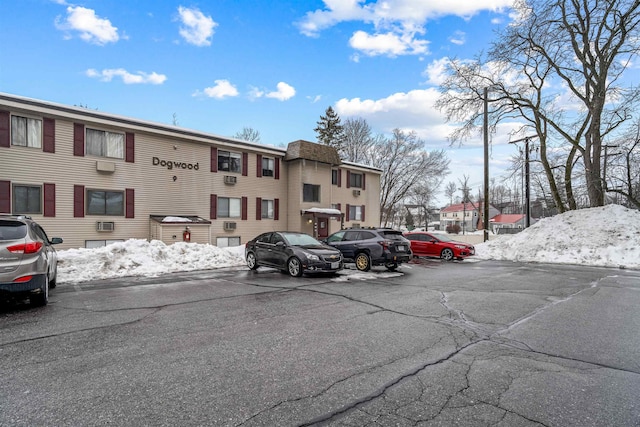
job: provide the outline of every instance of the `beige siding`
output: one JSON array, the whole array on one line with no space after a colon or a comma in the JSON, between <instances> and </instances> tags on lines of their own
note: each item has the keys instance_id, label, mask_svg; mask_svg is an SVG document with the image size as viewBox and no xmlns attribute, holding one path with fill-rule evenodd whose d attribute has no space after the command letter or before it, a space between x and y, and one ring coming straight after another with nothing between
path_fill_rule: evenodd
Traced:
<instances>
[{"instance_id":1,"label":"beige siding","mask_svg":"<svg viewBox=\"0 0 640 427\"><path fill-rule=\"evenodd\" d=\"M365 220L361 225L378 225L380 176L378 172L349 165L342 167L342 188L331 184L331 165L317 161L300 159L284 161L285 149L245 143L163 125L147 123L93 111L44 103L8 100L0 95L0 110L36 117L55 118L55 153L47 153L37 149L13 146L0 149L0 180L8 180L13 184L41 185L53 182L56 191L55 216L31 215L44 226L50 237L63 237L64 243L58 248L84 247L88 240L158 239L166 243L181 241L185 225L158 225L149 219L151 215L198 216L212 223L204 225L189 224L194 242L215 244L218 237L240 237L242 244L264 231L281 230L297 230L313 234L314 228L301 214L301 209L330 208L339 202L344 213L348 204L366 205ZM74 123L82 123L88 128L124 133L129 132L135 134L135 163L129 163L122 159L73 155ZM74 185L82 185L86 189L118 191L135 190L135 217L86 215L81 218L74 218ZM210 155L212 146L225 150L248 154L247 176L222 171L215 173L210 172ZM247 218L210 218L210 199L212 194L222 197L247 198ZM280 159L280 179L256 176L258 155ZM257 199L279 200L279 219L256 219ZM357 198L346 186L346 169L366 173L366 188ZM321 185L320 201L316 203L303 202L303 183ZM97 221L113 222L116 230L108 232L96 231ZM166 162L191 165L187 167L171 167L154 164L154 158ZM235 221L238 227L232 231L224 231L224 221ZM340 220L330 220L330 233L340 229ZM225 184L224 175L234 175L238 181L233 185ZM113 169L113 172L98 169Z\"/></svg>"}]
</instances>

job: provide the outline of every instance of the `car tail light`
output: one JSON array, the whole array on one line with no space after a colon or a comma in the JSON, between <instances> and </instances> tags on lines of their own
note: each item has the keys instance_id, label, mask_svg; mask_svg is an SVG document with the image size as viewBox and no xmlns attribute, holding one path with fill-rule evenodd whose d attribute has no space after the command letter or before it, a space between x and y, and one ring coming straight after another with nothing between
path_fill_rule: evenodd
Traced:
<instances>
[{"instance_id":1,"label":"car tail light","mask_svg":"<svg viewBox=\"0 0 640 427\"><path fill-rule=\"evenodd\" d=\"M15 245L7 247L7 250L12 253L21 254L28 254L37 253L43 246L42 242L30 242L28 243Z\"/></svg>"},{"instance_id":2,"label":"car tail light","mask_svg":"<svg viewBox=\"0 0 640 427\"><path fill-rule=\"evenodd\" d=\"M389 246L393 245L393 242L388 240L383 240L385 241L381 241L377 242L385 249L388 249L389 247Z\"/></svg>"}]
</instances>

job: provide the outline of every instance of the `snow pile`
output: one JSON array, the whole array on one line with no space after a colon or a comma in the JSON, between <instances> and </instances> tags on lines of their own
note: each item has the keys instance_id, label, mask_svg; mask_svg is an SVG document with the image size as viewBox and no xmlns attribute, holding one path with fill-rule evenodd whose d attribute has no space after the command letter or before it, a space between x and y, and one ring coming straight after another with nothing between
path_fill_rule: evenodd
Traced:
<instances>
[{"instance_id":1,"label":"snow pile","mask_svg":"<svg viewBox=\"0 0 640 427\"><path fill-rule=\"evenodd\" d=\"M117 242L104 247L91 249L71 249L58 252L58 282L75 283L92 280L129 276L155 276L171 272L214 269L228 267L246 265L244 258L244 246L228 248L220 248L212 245L204 244L179 242L169 245L157 240L150 241L135 239L131 239L124 242Z\"/></svg>"},{"instance_id":2,"label":"snow pile","mask_svg":"<svg viewBox=\"0 0 640 427\"><path fill-rule=\"evenodd\" d=\"M608 206L571 211L541 220L518 234L501 236L494 240L476 245L476 258L483 259L506 260L529 262L572 264L609 267L640 268L640 212L617 205L606 205Z\"/></svg>"}]
</instances>

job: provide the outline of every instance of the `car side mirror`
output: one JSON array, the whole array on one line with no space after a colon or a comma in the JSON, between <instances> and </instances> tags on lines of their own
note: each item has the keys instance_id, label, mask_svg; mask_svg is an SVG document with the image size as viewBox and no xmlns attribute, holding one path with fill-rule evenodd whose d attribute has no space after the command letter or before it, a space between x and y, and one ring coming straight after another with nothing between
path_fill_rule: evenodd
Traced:
<instances>
[{"instance_id":1,"label":"car side mirror","mask_svg":"<svg viewBox=\"0 0 640 427\"><path fill-rule=\"evenodd\" d=\"M55 237L50 240L50 244L59 244L63 243L63 239L58 237Z\"/></svg>"},{"instance_id":2,"label":"car side mirror","mask_svg":"<svg viewBox=\"0 0 640 427\"><path fill-rule=\"evenodd\" d=\"M278 241L276 244L277 247L284 247L285 245L285 243L281 241Z\"/></svg>"}]
</instances>

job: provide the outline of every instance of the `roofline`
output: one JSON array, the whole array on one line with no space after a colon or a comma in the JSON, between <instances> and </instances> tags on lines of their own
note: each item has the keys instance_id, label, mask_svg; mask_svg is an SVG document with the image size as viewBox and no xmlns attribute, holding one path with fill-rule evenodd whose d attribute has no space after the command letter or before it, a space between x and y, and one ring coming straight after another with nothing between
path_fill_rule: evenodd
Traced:
<instances>
[{"instance_id":1,"label":"roofline","mask_svg":"<svg viewBox=\"0 0 640 427\"><path fill-rule=\"evenodd\" d=\"M63 113L96 119L108 120L117 123L130 126L134 126L156 131L180 135L186 137L193 137L250 147L255 149L275 151L284 156L287 150L284 148L261 144L194 130L156 122L142 120L115 114L100 112L80 107L70 106L62 104L9 94L0 92L0 100L22 104L43 109L48 109Z\"/></svg>"}]
</instances>

